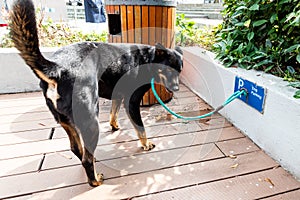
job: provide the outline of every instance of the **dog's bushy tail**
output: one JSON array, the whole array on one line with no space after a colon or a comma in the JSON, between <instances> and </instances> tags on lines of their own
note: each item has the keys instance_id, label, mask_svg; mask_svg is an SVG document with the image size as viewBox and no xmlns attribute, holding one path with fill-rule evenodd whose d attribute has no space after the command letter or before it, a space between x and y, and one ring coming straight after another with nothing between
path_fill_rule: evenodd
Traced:
<instances>
[{"instance_id":1,"label":"dog's bushy tail","mask_svg":"<svg viewBox=\"0 0 300 200\"><path fill-rule=\"evenodd\" d=\"M21 57L23 58L27 65L31 67L31 68L38 77L39 78L51 84L54 80L50 79L50 74L53 69L56 65L52 62L44 58L40 51L39 47L39 43L37 27L35 12L34 4L33 4L32 0L15 0L10 14L10 18L11 22L10 21L11 36L15 46L20 52Z\"/></svg>"}]
</instances>

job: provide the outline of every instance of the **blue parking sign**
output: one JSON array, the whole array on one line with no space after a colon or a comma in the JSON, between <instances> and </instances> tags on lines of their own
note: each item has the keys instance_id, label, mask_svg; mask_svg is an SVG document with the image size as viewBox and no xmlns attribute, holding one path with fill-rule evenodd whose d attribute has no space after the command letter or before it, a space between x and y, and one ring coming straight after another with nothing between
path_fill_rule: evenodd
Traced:
<instances>
[{"instance_id":1,"label":"blue parking sign","mask_svg":"<svg viewBox=\"0 0 300 200\"><path fill-rule=\"evenodd\" d=\"M239 99L243 101L250 106L262 113L263 113L265 100L266 92L265 88L256 84L250 81L244 79L240 77L236 77L235 80L235 84L234 91L237 91L241 89L245 89L247 92L247 96L240 96Z\"/></svg>"}]
</instances>

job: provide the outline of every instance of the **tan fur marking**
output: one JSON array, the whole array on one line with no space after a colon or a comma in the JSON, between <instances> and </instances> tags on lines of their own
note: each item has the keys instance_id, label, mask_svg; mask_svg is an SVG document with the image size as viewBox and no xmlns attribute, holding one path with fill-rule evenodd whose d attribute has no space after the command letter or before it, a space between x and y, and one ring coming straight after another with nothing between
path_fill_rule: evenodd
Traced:
<instances>
[{"instance_id":1,"label":"tan fur marking","mask_svg":"<svg viewBox=\"0 0 300 200\"><path fill-rule=\"evenodd\" d=\"M117 115L114 115L117 113L111 113L110 116L110 124L113 128L114 129L118 129L119 128L117 120Z\"/></svg>"},{"instance_id":2,"label":"tan fur marking","mask_svg":"<svg viewBox=\"0 0 300 200\"><path fill-rule=\"evenodd\" d=\"M57 91L57 84L48 84L48 88L46 92L47 99L48 97L52 102L55 108L57 108L57 101L60 97L60 96Z\"/></svg>"},{"instance_id":3,"label":"tan fur marking","mask_svg":"<svg viewBox=\"0 0 300 200\"><path fill-rule=\"evenodd\" d=\"M112 103L110 115L110 124L112 128L113 131L115 131L119 129L117 118L118 118L118 113L120 108L121 102L120 100L112 100Z\"/></svg>"},{"instance_id":4,"label":"tan fur marking","mask_svg":"<svg viewBox=\"0 0 300 200\"><path fill-rule=\"evenodd\" d=\"M34 70L36 74L37 74L39 78L48 83L53 85L57 84L55 80L51 79L44 74L44 73L39 70L35 68Z\"/></svg>"},{"instance_id":5,"label":"tan fur marking","mask_svg":"<svg viewBox=\"0 0 300 200\"><path fill-rule=\"evenodd\" d=\"M48 83L48 88L46 92L46 96L51 100L55 108L57 108L57 101L60 97L60 96L57 91L57 82L55 80L51 79L44 74L44 73L37 69L34 69L35 73L37 74L40 79Z\"/></svg>"},{"instance_id":6,"label":"tan fur marking","mask_svg":"<svg viewBox=\"0 0 300 200\"><path fill-rule=\"evenodd\" d=\"M148 151L154 148L155 146L152 142L147 139L145 131L143 132L138 132L137 130L137 134L140 140L142 147L144 151Z\"/></svg>"},{"instance_id":7,"label":"tan fur marking","mask_svg":"<svg viewBox=\"0 0 300 200\"><path fill-rule=\"evenodd\" d=\"M60 124L64 129L66 131L69 138L71 148L72 147L73 147L77 145L79 149L81 155L83 155L83 152L82 143L80 138L74 127L73 127L69 124L62 122L60 122Z\"/></svg>"}]
</instances>

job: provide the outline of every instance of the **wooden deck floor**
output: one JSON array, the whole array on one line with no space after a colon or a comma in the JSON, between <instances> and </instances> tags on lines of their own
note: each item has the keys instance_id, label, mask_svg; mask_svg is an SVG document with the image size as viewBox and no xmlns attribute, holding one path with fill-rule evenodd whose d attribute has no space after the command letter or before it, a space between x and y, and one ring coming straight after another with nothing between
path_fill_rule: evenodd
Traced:
<instances>
[{"instance_id":1,"label":"wooden deck floor","mask_svg":"<svg viewBox=\"0 0 300 200\"><path fill-rule=\"evenodd\" d=\"M69 142L62 128L55 123L45 104L41 93L29 93L12 95L0 95L0 199L105 199L186 199L209 200L266 199L270 200L285 199L300 199L300 183L220 115L216 115L206 120L187 122L172 118L159 106L142 109L142 115L147 129L148 137L156 144L156 148L149 152L143 152L138 146L138 142L132 126L122 110L120 116L121 131L112 133L108 123L110 106L110 102L101 100L100 122L101 132L96 154L98 171L104 173L105 181L101 187L91 188L87 183L85 174L78 159L69 151ZM181 85L181 90L169 104L172 109L185 115L193 115L206 113L211 109L207 104L193 94L185 87ZM50 141L49 136L54 130L54 137Z\"/></svg>"}]
</instances>

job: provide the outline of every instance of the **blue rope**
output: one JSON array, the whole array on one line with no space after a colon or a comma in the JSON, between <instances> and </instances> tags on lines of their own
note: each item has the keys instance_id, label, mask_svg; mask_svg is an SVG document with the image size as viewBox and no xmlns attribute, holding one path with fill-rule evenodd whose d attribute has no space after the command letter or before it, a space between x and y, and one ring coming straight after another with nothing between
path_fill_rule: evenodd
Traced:
<instances>
[{"instance_id":1,"label":"blue rope","mask_svg":"<svg viewBox=\"0 0 300 200\"><path fill-rule=\"evenodd\" d=\"M242 95L245 95L246 97L247 93L246 90L242 89L242 90L237 91L228 98L222 105L218 107L213 111L206 114L200 116L190 117L185 117L178 114L174 112L168 107L165 105L158 95L155 89L154 82L154 78L152 78L151 83L151 87L154 95L158 102L170 113L176 117L180 119L187 120L196 120L208 117L214 114L219 111L227 105L237 98Z\"/></svg>"}]
</instances>

